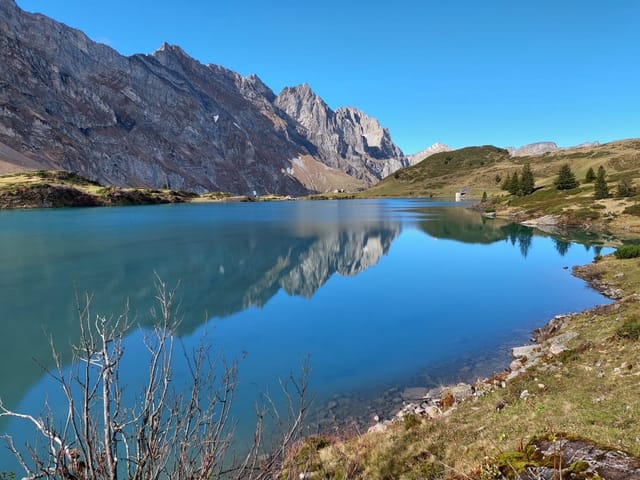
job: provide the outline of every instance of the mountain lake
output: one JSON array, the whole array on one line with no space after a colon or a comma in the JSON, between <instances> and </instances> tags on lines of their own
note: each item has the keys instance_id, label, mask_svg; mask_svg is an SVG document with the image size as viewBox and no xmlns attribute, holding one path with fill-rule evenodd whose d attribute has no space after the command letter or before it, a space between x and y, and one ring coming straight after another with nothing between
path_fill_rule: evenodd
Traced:
<instances>
[{"instance_id":1,"label":"mountain lake","mask_svg":"<svg viewBox=\"0 0 640 480\"><path fill-rule=\"evenodd\" d=\"M546 232L496 219L488 219L453 203L418 200L297 201L262 203L219 203L157 206L17 211L0 211L0 316L4 330L0 338L0 399L13 410L38 416L45 402L64 419L66 408L57 384L43 369L53 366L48 338L51 334L64 364L71 364L73 343L80 337L75 299L91 293L93 313L117 317L129 303L130 316L138 326L126 336L122 381L134 393L147 372L143 339L154 323L149 311L154 303L156 277L177 289L180 345L189 350L206 338L215 354L240 363L234 412L240 437L253 431L254 403L261 393L278 391L278 379L299 375L302 363L310 365L309 383L312 406L308 430L354 421L366 428L375 414L389 417L398 406L403 388L428 387L475 379L503 369L509 364L511 347L527 343L533 330L556 316L610 302L571 274L571 266L589 263L598 252L609 253L594 235ZM38 435L25 421L1 419L0 434L14 435L18 446ZM0 469L20 471L4 447L0 451ZM180 378L187 366L178 360L174 377Z\"/></svg>"}]
</instances>

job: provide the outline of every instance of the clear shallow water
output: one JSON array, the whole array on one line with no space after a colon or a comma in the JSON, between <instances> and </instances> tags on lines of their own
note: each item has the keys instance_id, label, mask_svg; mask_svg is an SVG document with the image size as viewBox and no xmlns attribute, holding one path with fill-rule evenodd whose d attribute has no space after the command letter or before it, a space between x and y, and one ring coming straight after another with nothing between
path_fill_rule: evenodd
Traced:
<instances>
[{"instance_id":1,"label":"clear shallow water","mask_svg":"<svg viewBox=\"0 0 640 480\"><path fill-rule=\"evenodd\" d=\"M607 301L570 274L570 266L590 262L595 254L593 239L583 238L580 245L523 227L485 219L476 214L450 205L416 200L369 200L365 201L186 205L118 208L0 212L0 316L4 330L0 340L0 398L11 408L38 414L45 398L56 406L55 386L33 359L50 365L49 347L43 330L54 335L64 359L70 360L69 343L78 339L74 296L85 291L94 293L93 312L108 314L121 313L127 298L143 329L152 326L148 312L154 297L154 271L171 286L179 282L182 321L180 335L186 347L194 346L206 334L228 359L242 359L236 414L245 419L258 393L276 388L277 379L297 370L308 355L312 370L310 381L316 404L321 406L338 394L372 398L389 388L460 380L489 372L508 360L508 347L527 341L531 331L558 313L576 311ZM127 340L127 382L133 386L143 373L135 357L141 355L139 330ZM19 422L0 422L0 432L22 435ZM0 468L8 460L4 451L0 452Z\"/></svg>"}]
</instances>

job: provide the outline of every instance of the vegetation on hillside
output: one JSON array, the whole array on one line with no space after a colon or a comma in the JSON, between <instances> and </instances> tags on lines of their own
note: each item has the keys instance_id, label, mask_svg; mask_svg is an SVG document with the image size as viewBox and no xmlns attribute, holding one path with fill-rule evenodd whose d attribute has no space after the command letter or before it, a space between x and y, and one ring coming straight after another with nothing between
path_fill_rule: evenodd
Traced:
<instances>
[{"instance_id":1,"label":"vegetation on hillside","mask_svg":"<svg viewBox=\"0 0 640 480\"><path fill-rule=\"evenodd\" d=\"M605 231L640 232L640 197L636 194L640 182L640 140L635 139L594 146L561 150L547 154L522 157L510 157L507 151L493 147L472 147L434 155L411 167L398 171L370 189L357 195L363 197L396 197L415 196L443 198L453 200L456 191L466 187L468 200L480 201L486 191L487 200L482 202L482 208L498 215L523 220L549 215L557 215L557 223L569 226L586 226ZM523 196L519 187L525 165L529 165L535 180L535 187L531 194ZM563 178L562 189L555 188L561 172L567 173L565 165L569 168L568 180L575 180L576 184ZM596 182L595 173L601 166L605 181ZM578 185L577 178L591 178L590 169L594 179ZM513 177L518 178L518 188L513 188ZM596 198L596 185L600 198ZM609 195L615 189L615 196Z\"/></svg>"},{"instance_id":2,"label":"vegetation on hillside","mask_svg":"<svg viewBox=\"0 0 640 480\"><path fill-rule=\"evenodd\" d=\"M202 194L169 189L135 188L128 188L112 186L104 186L71 172L39 170L0 176L0 209L111 206L142 205L193 202L228 201L264 201L283 200L289 198L273 195L267 195L258 197L236 196L221 192L209 192Z\"/></svg>"},{"instance_id":3,"label":"vegetation on hillside","mask_svg":"<svg viewBox=\"0 0 640 480\"><path fill-rule=\"evenodd\" d=\"M520 176L516 170L512 175L508 173L501 185L501 189L508 191L510 194L518 196L524 196L529 195L535 191L535 179L529 163L524 165L520 174ZM484 191L483 195L482 202L486 202L488 200Z\"/></svg>"},{"instance_id":4,"label":"vegetation on hillside","mask_svg":"<svg viewBox=\"0 0 640 480\"><path fill-rule=\"evenodd\" d=\"M0 208L31 208L76 207L153 204L166 203L179 203L191 200L195 195L190 193L172 190L165 190L134 188L106 187L73 173L65 171L47 171L41 170L14 174L0 177Z\"/></svg>"},{"instance_id":5,"label":"vegetation on hillside","mask_svg":"<svg viewBox=\"0 0 640 480\"><path fill-rule=\"evenodd\" d=\"M579 184L569 164L566 163L561 166L559 171L558 176L554 182L555 185L558 190L570 190L578 187Z\"/></svg>"},{"instance_id":6,"label":"vegetation on hillside","mask_svg":"<svg viewBox=\"0 0 640 480\"><path fill-rule=\"evenodd\" d=\"M413 196L443 196L441 192L446 191L446 196L453 198L453 193L468 185L478 183L467 177L468 172L479 171L492 171L498 166L510 161L510 157L507 150L491 146L483 146L481 147L470 147L448 152L441 152L428 157L420 163L396 172L362 194L362 196L386 196L390 197ZM501 179L494 176L488 186L492 189L499 188Z\"/></svg>"},{"instance_id":7,"label":"vegetation on hillside","mask_svg":"<svg viewBox=\"0 0 640 480\"><path fill-rule=\"evenodd\" d=\"M599 166L597 176L595 177L594 190L594 199L603 199L609 197L609 190L608 185L606 181L606 172L603 166Z\"/></svg>"}]
</instances>

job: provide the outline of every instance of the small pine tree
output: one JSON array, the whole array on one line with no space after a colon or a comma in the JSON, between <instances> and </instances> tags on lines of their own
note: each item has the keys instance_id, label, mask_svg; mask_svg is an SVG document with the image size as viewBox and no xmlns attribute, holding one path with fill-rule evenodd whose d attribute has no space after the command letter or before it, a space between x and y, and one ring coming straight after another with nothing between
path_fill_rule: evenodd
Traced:
<instances>
[{"instance_id":1,"label":"small pine tree","mask_svg":"<svg viewBox=\"0 0 640 480\"><path fill-rule=\"evenodd\" d=\"M533 174L530 167L529 162L523 166L520 183L520 195L529 195L534 192L535 186L535 182Z\"/></svg>"},{"instance_id":2,"label":"small pine tree","mask_svg":"<svg viewBox=\"0 0 640 480\"><path fill-rule=\"evenodd\" d=\"M635 195L637 191L630 180L630 179L625 177L618 183L617 188L617 197L631 197Z\"/></svg>"},{"instance_id":3,"label":"small pine tree","mask_svg":"<svg viewBox=\"0 0 640 480\"><path fill-rule=\"evenodd\" d=\"M483 192L483 193L481 202L483 203L487 202L488 198L486 191Z\"/></svg>"},{"instance_id":4,"label":"small pine tree","mask_svg":"<svg viewBox=\"0 0 640 480\"><path fill-rule=\"evenodd\" d=\"M570 164L563 164L560 169L558 176L555 182L556 188L559 190L567 190L571 189L576 188L579 184L576 178L569 165Z\"/></svg>"},{"instance_id":5,"label":"small pine tree","mask_svg":"<svg viewBox=\"0 0 640 480\"><path fill-rule=\"evenodd\" d=\"M501 185L501 189L504 190L508 191L510 190L511 182L511 175L508 173Z\"/></svg>"},{"instance_id":6,"label":"small pine tree","mask_svg":"<svg viewBox=\"0 0 640 480\"><path fill-rule=\"evenodd\" d=\"M586 172L585 181L586 183L590 183L594 181L596 179L596 175L592 167L589 167L588 171Z\"/></svg>"},{"instance_id":7,"label":"small pine tree","mask_svg":"<svg viewBox=\"0 0 640 480\"><path fill-rule=\"evenodd\" d=\"M514 195L518 195L520 192L521 186L521 182L519 177L518 172L514 172L513 177L512 175L510 185L508 190L510 194Z\"/></svg>"},{"instance_id":8,"label":"small pine tree","mask_svg":"<svg viewBox=\"0 0 640 480\"><path fill-rule=\"evenodd\" d=\"M600 166L598 169L598 173L595 179L594 190L594 197L598 199L609 198L609 191L607 183L605 178L606 174L604 167Z\"/></svg>"}]
</instances>

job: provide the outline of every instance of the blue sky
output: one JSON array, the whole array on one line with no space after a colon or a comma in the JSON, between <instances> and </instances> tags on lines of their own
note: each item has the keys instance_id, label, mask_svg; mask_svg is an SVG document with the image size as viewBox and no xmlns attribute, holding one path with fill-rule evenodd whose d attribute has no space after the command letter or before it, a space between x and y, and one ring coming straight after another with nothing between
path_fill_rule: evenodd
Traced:
<instances>
[{"instance_id":1,"label":"blue sky","mask_svg":"<svg viewBox=\"0 0 640 480\"><path fill-rule=\"evenodd\" d=\"M379 119L405 153L412 153L439 140L454 147L483 144L509 146L547 140L566 146L593 140L606 141L640 136L640 1L542 0L447 0L342 1L244 0L193 0L186 2L155 0L93 2L84 0L17 0L24 10L40 12L81 30L94 39L108 44L123 54L151 53L165 41L178 45L200 62L220 64L244 75L255 73L277 93L284 87L306 82L333 108L350 104Z\"/></svg>"}]
</instances>

